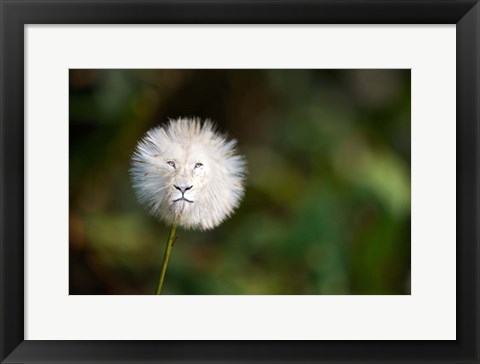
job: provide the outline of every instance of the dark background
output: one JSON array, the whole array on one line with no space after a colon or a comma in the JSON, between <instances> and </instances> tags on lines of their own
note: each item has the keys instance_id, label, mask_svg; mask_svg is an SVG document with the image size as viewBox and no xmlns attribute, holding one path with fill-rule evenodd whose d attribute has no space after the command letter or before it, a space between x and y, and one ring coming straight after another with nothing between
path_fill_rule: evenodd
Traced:
<instances>
[{"instance_id":1,"label":"dark background","mask_svg":"<svg viewBox=\"0 0 480 364\"><path fill-rule=\"evenodd\" d=\"M222 130L238 140L240 152L247 157L249 173L246 195L239 209L231 218L214 230L205 232L177 230L178 237L172 252L162 294L410 294L410 70L70 70L70 294L153 294L157 280L169 227L147 214L135 199L128 172L131 156L138 141L149 128L181 116L196 116L213 119Z\"/></svg>"}]
</instances>

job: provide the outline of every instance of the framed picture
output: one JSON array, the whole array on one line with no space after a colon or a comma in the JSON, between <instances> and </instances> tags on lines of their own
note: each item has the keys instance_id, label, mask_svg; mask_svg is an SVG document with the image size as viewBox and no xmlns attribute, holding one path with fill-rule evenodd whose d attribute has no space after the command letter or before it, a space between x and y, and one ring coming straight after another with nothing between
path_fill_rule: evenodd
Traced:
<instances>
[{"instance_id":1,"label":"framed picture","mask_svg":"<svg viewBox=\"0 0 480 364\"><path fill-rule=\"evenodd\" d=\"M478 279L478 167L480 6L477 1L354 1L188 2L111 0L106 2L60 1L2 1L1 196L1 362L235 362L479 362Z\"/></svg>"}]
</instances>

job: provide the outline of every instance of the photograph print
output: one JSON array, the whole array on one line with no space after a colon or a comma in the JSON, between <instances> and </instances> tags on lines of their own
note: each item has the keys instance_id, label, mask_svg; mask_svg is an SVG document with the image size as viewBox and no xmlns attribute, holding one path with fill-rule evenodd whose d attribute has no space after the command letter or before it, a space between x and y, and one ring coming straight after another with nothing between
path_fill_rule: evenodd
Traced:
<instances>
[{"instance_id":1,"label":"photograph print","mask_svg":"<svg viewBox=\"0 0 480 364\"><path fill-rule=\"evenodd\" d=\"M411 291L411 70L402 69L69 69L69 295L409 295Z\"/></svg>"}]
</instances>

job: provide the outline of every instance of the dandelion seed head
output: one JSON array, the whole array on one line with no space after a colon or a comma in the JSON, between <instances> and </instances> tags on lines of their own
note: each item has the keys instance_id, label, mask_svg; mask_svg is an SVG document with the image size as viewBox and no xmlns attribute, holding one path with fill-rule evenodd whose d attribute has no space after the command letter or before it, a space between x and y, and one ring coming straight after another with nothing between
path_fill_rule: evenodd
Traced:
<instances>
[{"instance_id":1,"label":"dandelion seed head","mask_svg":"<svg viewBox=\"0 0 480 364\"><path fill-rule=\"evenodd\" d=\"M237 153L235 139L229 140L217 131L210 120L202 121L198 118L181 118L169 120L166 125L153 128L140 140L132 157L130 173L138 200L147 208L148 212L169 224L175 223L185 228L207 230L216 227L232 214L239 204L244 194L246 169L245 159Z\"/></svg>"}]
</instances>

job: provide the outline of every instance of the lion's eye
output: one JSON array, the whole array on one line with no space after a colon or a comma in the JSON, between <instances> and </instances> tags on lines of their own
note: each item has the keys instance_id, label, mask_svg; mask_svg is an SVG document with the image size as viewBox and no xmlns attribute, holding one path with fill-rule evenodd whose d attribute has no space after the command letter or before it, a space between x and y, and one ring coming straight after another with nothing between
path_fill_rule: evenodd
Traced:
<instances>
[{"instance_id":1,"label":"lion's eye","mask_svg":"<svg viewBox=\"0 0 480 364\"><path fill-rule=\"evenodd\" d=\"M174 162L172 161L167 161L167 164L173 168L175 168L176 167Z\"/></svg>"},{"instance_id":2,"label":"lion's eye","mask_svg":"<svg viewBox=\"0 0 480 364\"><path fill-rule=\"evenodd\" d=\"M194 167L195 168L199 168L203 166L203 164L201 163L196 163Z\"/></svg>"}]
</instances>

